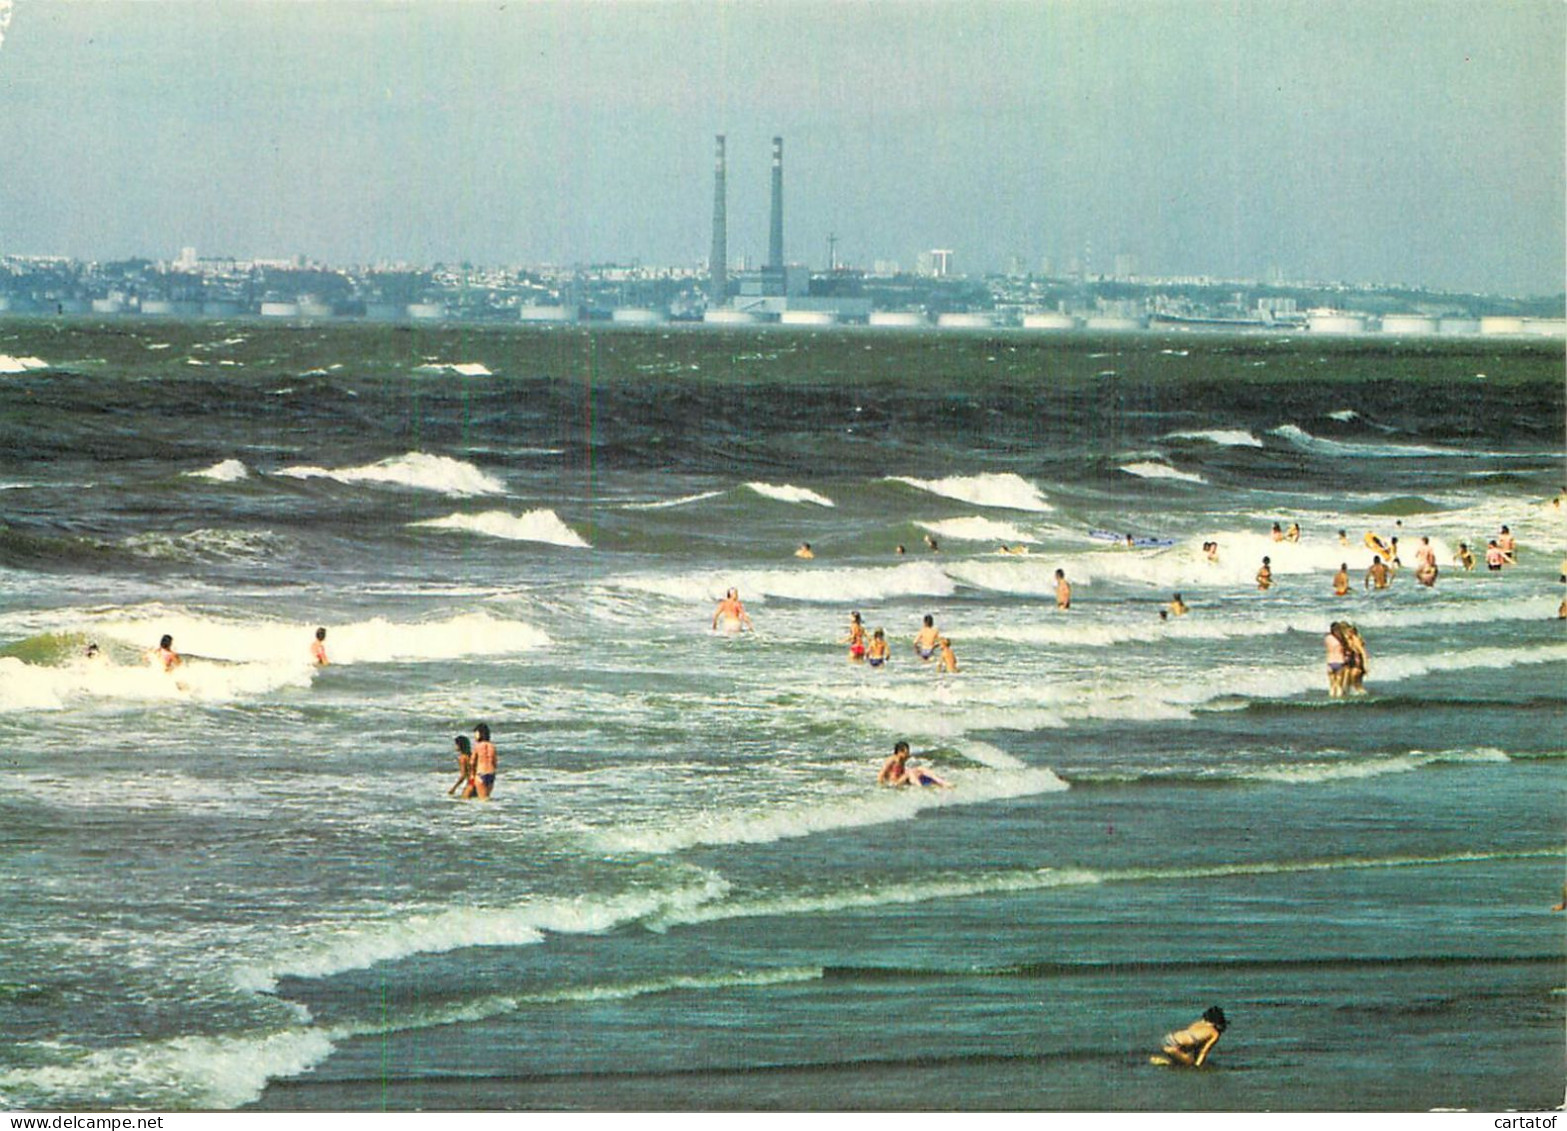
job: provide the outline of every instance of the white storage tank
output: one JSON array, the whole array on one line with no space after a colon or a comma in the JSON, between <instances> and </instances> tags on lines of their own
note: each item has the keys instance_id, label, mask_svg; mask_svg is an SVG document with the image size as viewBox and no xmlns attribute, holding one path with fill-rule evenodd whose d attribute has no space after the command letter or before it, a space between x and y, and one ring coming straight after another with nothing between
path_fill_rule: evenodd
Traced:
<instances>
[{"instance_id":1,"label":"white storage tank","mask_svg":"<svg viewBox=\"0 0 1567 1131\"><path fill-rule=\"evenodd\" d=\"M1381 325L1383 333L1409 336L1434 334L1437 330L1437 320L1427 315L1390 314L1382 316Z\"/></svg>"},{"instance_id":2,"label":"white storage tank","mask_svg":"<svg viewBox=\"0 0 1567 1131\"><path fill-rule=\"evenodd\" d=\"M446 309L443 304L431 303L415 303L407 305L407 314L410 319L426 321L440 320L446 317Z\"/></svg>"},{"instance_id":3,"label":"white storage tank","mask_svg":"<svg viewBox=\"0 0 1567 1131\"><path fill-rule=\"evenodd\" d=\"M171 301L161 300L144 299L141 303L140 310L141 314L147 316L169 316L175 314L174 305Z\"/></svg>"},{"instance_id":4,"label":"white storage tank","mask_svg":"<svg viewBox=\"0 0 1567 1131\"><path fill-rule=\"evenodd\" d=\"M124 302L117 298L92 299L91 308L93 313L110 315L123 313L125 306Z\"/></svg>"},{"instance_id":5,"label":"white storage tank","mask_svg":"<svg viewBox=\"0 0 1567 1131\"><path fill-rule=\"evenodd\" d=\"M1525 320L1519 317L1507 316L1485 316L1480 319L1480 334L1485 335L1517 335L1525 333Z\"/></svg>"},{"instance_id":6,"label":"white storage tank","mask_svg":"<svg viewBox=\"0 0 1567 1131\"><path fill-rule=\"evenodd\" d=\"M664 311L646 308L617 308L611 312L612 323L628 325L660 325L668 322L668 315Z\"/></svg>"},{"instance_id":7,"label":"white storage tank","mask_svg":"<svg viewBox=\"0 0 1567 1131\"><path fill-rule=\"evenodd\" d=\"M830 311L792 310L783 310L780 315L780 323L784 325L813 326L822 327L835 325L838 321L836 315Z\"/></svg>"},{"instance_id":8,"label":"white storage tank","mask_svg":"<svg viewBox=\"0 0 1567 1131\"><path fill-rule=\"evenodd\" d=\"M261 317L282 318L295 318L299 316L299 307L297 303L289 302L263 302L260 307L260 313Z\"/></svg>"},{"instance_id":9,"label":"white storage tank","mask_svg":"<svg viewBox=\"0 0 1567 1131\"><path fill-rule=\"evenodd\" d=\"M939 314L937 321L938 327L945 329L992 329L995 324L991 315L983 313L953 313Z\"/></svg>"},{"instance_id":10,"label":"white storage tank","mask_svg":"<svg viewBox=\"0 0 1567 1131\"><path fill-rule=\"evenodd\" d=\"M929 326L929 322L922 313L913 311L880 311L870 313L868 317L868 325L874 327L901 328L924 328Z\"/></svg>"},{"instance_id":11,"label":"white storage tank","mask_svg":"<svg viewBox=\"0 0 1567 1131\"><path fill-rule=\"evenodd\" d=\"M1022 328L1030 330L1063 331L1075 329L1078 321L1071 315L1059 312L1037 312L1023 315Z\"/></svg>"},{"instance_id":12,"label":"white storage tank","mask_svg":"<svg viewBox=\"0 0 1567 1131\"><path fill-rule=\"evenodd\" d=\"M574 323L577 319L575 309L557 305L535 305L520 307L520 321L531 324L549 324Z\"/></svg>"},{"instance_id":13,"label":"white storage tank","mask_svg":"<svg viewBox=\"0 0 1567 1131\"><path fill-rule=\"evenodd\" d=\"M1364 333L1366 325L1365 318L1360 315L1329 309L1318 309L1307 312L1307 328L1309 332L1316 333L1348 335Z\"/></svg>"}]
</instances>

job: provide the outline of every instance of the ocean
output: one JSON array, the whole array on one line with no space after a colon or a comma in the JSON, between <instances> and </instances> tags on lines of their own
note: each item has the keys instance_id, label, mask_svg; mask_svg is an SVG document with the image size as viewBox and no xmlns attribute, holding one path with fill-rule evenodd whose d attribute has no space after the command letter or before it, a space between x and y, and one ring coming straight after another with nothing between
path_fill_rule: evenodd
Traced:
<instances>
[{"instance_id":1,"label":"ocean","mask_svg":"<svg viewBox=\"0 0 1567 1131\"><path fill-rule=\"evenodd\" d=\"M0 1106L16 1110L1496 1110L1560 1105L1564 1075L1564 714L1564 367L1560 342L720 329L510 328L12 319L0 325ZM1162 1039L1217 1003L1230 1024L1202 1072L1152 1067ZM1328 697L1322 637L1339 620L1357 624L1370 652L1364 695ZM485 722L500 752L492 800L456 799L453 738ZM881 788L876 774L900 738L952 788ZM1387 590L1366 590L1367 532L1399 538L1403 566ZM892 644L885 667L851 662L844 640L853 611ZM957 673L921 661L910 644L926 614L953 643ZM714 632L714 607L733 586L755 631ZM1517 565L1488 571L1483 549L1505 524L1518 539ZM166 633L185 664L168 674L143 659ZM1441 565L1434 587L1412 576L1422 536ZM1056 608L1056 570L1073 586L1070 609ZM1453 561L1461 541L1483 559L1472 572ZM331 664L311 666L319 626ZM1177 591L1191 612L1160 618Z\"/></svg>"}]
</instances>

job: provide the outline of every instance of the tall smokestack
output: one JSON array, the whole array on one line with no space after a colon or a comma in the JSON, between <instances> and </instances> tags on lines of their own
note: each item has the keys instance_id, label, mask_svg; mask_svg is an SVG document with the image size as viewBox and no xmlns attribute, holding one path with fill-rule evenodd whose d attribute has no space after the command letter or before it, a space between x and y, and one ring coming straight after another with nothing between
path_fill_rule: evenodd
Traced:
<instances>
[{"instance_id":1,"label":"tall smokestack","mask_svg":"<svg viewBox=\"0 0 1567 1131\"><path fill-rule=\"evenodd\" d=\"M710 259L710 301L715 305L720 305L725 301L727 288L726 168L725 147L725 135L716 135L712 240Z\"/></svg>"},{"instance_id":2,"label":"tall smokestack","mask_svg":"<svg viewBox=\"0 0 1567 1131\"><path fill-rule=\"evenodd\" d=\"M770 244L768 267L780 270L784 267L783 242L783 138L775 137L773 141Z\"/></svg>"}]
</instances>

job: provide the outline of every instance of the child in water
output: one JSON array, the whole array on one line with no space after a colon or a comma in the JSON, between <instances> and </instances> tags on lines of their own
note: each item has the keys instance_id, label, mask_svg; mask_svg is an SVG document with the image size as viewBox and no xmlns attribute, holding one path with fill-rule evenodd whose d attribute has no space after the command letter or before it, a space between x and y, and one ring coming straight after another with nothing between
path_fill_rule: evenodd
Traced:
<instances>
[{"instance_id":1,"label":"child in water","mask_svg":"<svg viewBox=\"0 0 1567 1131\"><path fill-rule=\"evenodd\" d=\"M1162 1051L1168 1059L1154 1057L1156 1062L1174 1062L1193 1067L1201 1067L1227 1027L1227 1021L1222 1008L1213 1006L1203 1012L1201 1017L1185 1029L1165 1035Z\"/></svg>"},{"instance_id":2,"label":"child in water","mask_svg":"<svg viewBox=\"0 0 1567 1131\"><path fill-rule=\"evenodd\" d=\"M454 747L456 752L459 775L458 779L448 790L449 796L457 792L459 788L463 788L462 798L470 798L476 795L477 787L474 777L474 766L470 742L466 736L460 734L454 738Z\"/></svg>"},{"instance_id":3,"label":"child in water","mask_svg":"<svg viewBox=\"0 0 1567 1131\"><path fill-rule=\"evenodd\" d=\"M924 767L909 767L910 748L908 742L900 739L895 745L893 754L884 764L878 776L878 784L894 786L934 786L944 788L951 788L950 784Z\"/></svg>"}]
</instances>

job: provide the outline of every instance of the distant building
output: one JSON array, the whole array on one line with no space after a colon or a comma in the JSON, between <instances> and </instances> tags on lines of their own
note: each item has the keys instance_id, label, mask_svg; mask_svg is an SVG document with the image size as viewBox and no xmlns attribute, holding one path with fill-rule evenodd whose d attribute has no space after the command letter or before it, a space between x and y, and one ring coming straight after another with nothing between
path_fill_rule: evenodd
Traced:
<instances>
[{"instance_id":1,"label":"distant building","mask_svg":"<svg viewBox=\"0 0 1567 1131\"><path fill-rule=\"evenodd\" d=\"M954 275L954 252L950 249L934 249L920 253L918 273L924 276L938 278L946 278Z\"/></svg>"}]
</instances>

